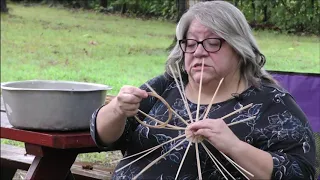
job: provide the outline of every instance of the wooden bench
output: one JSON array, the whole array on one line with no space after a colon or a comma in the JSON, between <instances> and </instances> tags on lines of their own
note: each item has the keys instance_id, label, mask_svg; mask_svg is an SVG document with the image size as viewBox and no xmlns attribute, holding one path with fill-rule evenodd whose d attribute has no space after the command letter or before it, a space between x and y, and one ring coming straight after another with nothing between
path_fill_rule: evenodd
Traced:
<instances>
[{"instance_id":1,"label":"wooden bench","mask_svg":"<svg viewBox=\"0 0 320 180\"><path fill-rule=\"evenodd\" d=\"M34 159L34 155L27 155L25 149L20 147L5 144L1 144L1 180L5 180L9 179L11 180L14 176L17 170L18 169L27 171L31 164ZM96 165L89 163L75 161L71 168L71 171L75 180L92 180L107 179L111 179L111 172L114 170L103 166Z\"/></svg>"}]
</instances>

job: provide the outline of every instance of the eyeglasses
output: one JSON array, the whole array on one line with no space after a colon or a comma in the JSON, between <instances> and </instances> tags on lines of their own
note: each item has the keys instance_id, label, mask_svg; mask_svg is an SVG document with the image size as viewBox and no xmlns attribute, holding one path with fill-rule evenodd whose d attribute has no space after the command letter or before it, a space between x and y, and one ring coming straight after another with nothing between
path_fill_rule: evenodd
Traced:
<instances>
[{"instance_id":1,"label":"eyeglasses","mask_svg":"<svg viewBox=\"0 0 320 180\"><path fill-rule=\"evenodd\" d=\"M185 39L179 40L179 44L182 51L186 53L194 53L196 50L199 44L202 44L203 47L207 52L212 53L219 51L221 48L222 44L225 40L221 38L210 38L206 39L202 40L204 41L199 41L192 39Z\"/></svg>"}]
</instances>

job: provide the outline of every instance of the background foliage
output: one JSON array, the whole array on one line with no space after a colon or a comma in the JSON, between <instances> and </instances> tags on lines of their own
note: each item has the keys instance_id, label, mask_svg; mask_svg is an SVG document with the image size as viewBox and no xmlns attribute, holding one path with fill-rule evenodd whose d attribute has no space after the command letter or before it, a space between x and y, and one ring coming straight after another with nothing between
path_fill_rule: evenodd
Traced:
<instances>
[{"instance_id":1,"label":"background foliage","mask_svg":"<svg viewBox=\"0 0 320 180\"><path fill-rule=\"evenodd\" d=\"M319 20L320 14L320 2L316 0L239 0L227 0L237 6L241 10L242 10L253 28L260 29L270 29L288 33L311 34L319 35L320 24ZM95 11L107 13L118 13L133 16L152 18L157 18L176 21L178 18L179 11L185 11L185 8L178 8L181 3L188 4L189 0L10 0L14 2L22 2L26 4L37 3L47 4L50 6L62 5L69 8L78 8L91 9Z\"/></svg>"},{"instance_id":2,"label":"background foliage","mask_svg":"<svg viewBox=\"0 0 320 180\"><path fill-rule=\"evenodd\" d=\"M115 95L124 84L137 86L154 76L163 72L164 64L168 53L165 49L170 45L174 36L175 23L166 21L155 21L154 18L164 18L175 20L176 13L171 14L167 11L150 10L151 5L157 1L143 1L149 13L144 13L141 8L139 12L132 10L133 4L129 4L123 9L121 2L110 4L117 1L108 1L107 9L100 1L92 1L88 4L79 1L46 1L21 1L17 4L9 4L9 14L1 14L1 82L21 80L39 79L66 80L93 82L110 85L114 89L109 93ZM269 31L253 31L261 50L267 58L266 69L294 72L320 73L319 53L319 36L299 36ZM251 12L249 6L242 1L231 1L241 7L248 7L245 13L249 21L255 20L256 27L267 28L274 27L263 22L264 17L258 7L263 7L255 4L255 13ZM82 161L98 162L112 166L110 162L119 157L109 152L105 153L88 153L77 156ZM152 17L152 19L120 17L118 13L134 16L145 17ZM1 142L23 146L22 142L9 141L1 138ZM316 137L318 155L320 152L320 136L317 132ZM158 0L159 4L169 8L163 1ZM53 6L64 6L68 8L48 8ZM176 4L171 7L173 11L177 11ZM320 165L318 160L317 169L320 173ZM83 10L86 4L90 10ZM268 10L269 13L274 12L281 13L274 10ZM268 14L268 20L272 19L272 15ZM40 6L32 4L45 4ZM315 29L318 24L314 24ZM112 13L107 15L103 13Z\"/></svg>"}]
</instances>

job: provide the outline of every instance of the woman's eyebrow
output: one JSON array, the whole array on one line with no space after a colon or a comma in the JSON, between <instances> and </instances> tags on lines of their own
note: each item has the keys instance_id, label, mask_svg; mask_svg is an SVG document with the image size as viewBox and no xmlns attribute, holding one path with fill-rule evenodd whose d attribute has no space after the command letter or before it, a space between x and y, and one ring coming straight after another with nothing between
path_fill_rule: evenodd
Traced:
<instances>
[{"instance_id":1,"label":"woman's eyebrow","mask_svg":"<svg viewBox=\"0 0 320 180\"><path fill-rule=\"evenodd\" d=\"M207 36L207 38L220 38L218 35L212 32L211 32L205 36ZM187 32L185 37L190 36L194 38L198 37L197 36L197 33L189 32Z\"/></svg>"}]
</instances>

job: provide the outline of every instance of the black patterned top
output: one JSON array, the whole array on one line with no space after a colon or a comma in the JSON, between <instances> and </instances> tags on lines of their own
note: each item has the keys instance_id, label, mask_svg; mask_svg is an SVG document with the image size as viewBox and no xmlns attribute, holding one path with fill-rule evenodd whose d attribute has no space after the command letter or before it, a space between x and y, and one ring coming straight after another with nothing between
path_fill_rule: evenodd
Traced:
<instances>
[{"instance_id":1,"label":"black patterned top","mask_svg":"<svg viewBox=\"0 0 320 180\"><path fill-rule=\"evenodd\" d=\"M230 127L238 138L258 148L268 152L272 155L274 164L272 175L273 179L306 179L313 180L315 172L315 142L311 128L305 115L295 102L289 93L282 90L276 86L267 85L266 83L262 83L260 88L251 87L242 93L240 98L235 98L219 103L213 105L209 113L208 117L213 119L221 117L248 104L253 103L251 107L225 119L226 123L235 122L251 116L256 116L256 118L245 123L241 123ZM132 118L127 119L124 133L117 141L111 144L104 144L100 141L95 128L96 120L96 115L100 108L93 113L91 123L91 135L98 146L106 150L122 150L125 157L159 145L172 139L184 133L184 130L158 129L146 127L140 124ZM171 151L163 158L142 174L138 179L168 180L175 179L176 174L189 142L185 141ZM166 144L132 164L121 170L117 170L144 154L123 160L117 165L116 170L113 175L113 179L131 179L152 161L170 150L185 138L181 138L170 142ZM167 79L162 75L153 79L148 82L170 105L179 115L185 119L189 119L189 117L177 87L174 81ZM140 109L159 120L164 121L168 119L168 109L161 101L150 96L141 102ZM203 179L225 179L202 146L199 143L199 150L201 170ZM192 145L187 154L183 165L179 174L178 179L191 180L197 179L198 175L195 151L195 145ZM203 141L213 154L236 179L245 179L243 175L212 146L205 141ZM169 124L182 127L187 126L174 115ZM195 120L196 114L197 104L187 101L193 116ZM140 113L139 116L146 124L156 125L156 123L148 118L144 118ZM207 105L200 105L200 116L205 110ZM147 89L143 84L142 89Z\"/></svg>"}]
</instances>

